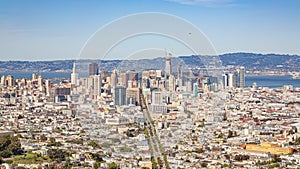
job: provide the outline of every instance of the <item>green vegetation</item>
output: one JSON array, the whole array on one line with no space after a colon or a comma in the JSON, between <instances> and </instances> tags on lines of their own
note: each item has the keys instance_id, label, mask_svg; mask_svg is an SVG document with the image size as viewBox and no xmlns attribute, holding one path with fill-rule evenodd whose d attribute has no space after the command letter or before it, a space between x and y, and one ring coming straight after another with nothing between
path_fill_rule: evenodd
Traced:
<instances>
[{"instance_id":1,"label":"green vegetation","mask_svg":"<svg viewBox=\"0 0 300 169\"><path fill-rule=\"evenodd\" d=\"M83 145L83 139L74 139L72 140L66 142L77 144Z\"/></svg>"},{"instance_id":2,"label":"green vegetation","mask_svg":"<svg viewBox=\"0 0 300 169\"><path fill-rule=\"evenodd\" d=\"M250 158L249 155L244 155L238 154L240 155L236 155L234 158L234 160L239 161L248 160Z\"/></svg>"},{"instance_id":3,"label":"green vegetation","mask_svg":"<svg viewBox=\"0 0 300 169\"><path fill-rule=\"evenodd\" d=\"M101 148L95 140L93 140L89 142L88 145L93 147L94 148L101 149Z\"/></svg>"},{"instance_id":4,"label":"green vegetation","mask_svg":"<svg viewBox=\"0 0 300 169\"><path fill-rule=\"evenodd\" d=\"M230 166L227 164L223 164L222 163L221 168L226 168Z\"/></svg>"},{"instance_id":5,"label":"green vegetation","mask_svg":"<svg viewBox=\"0 0 300 169\"><path fill-rule=\"evenodd\" d=\"M13 159L13 163L16 164L24 163L25 164L39 164L45 162L51 162L51 159L48 157L43 157L36 153L29 153L27 154L14 156Z\"/></svg>"},{"instance_id":6,"label":"green vegetation","mask_svg":"<svg viewBox=\"0 0 300 169\"><path fill-rule=\"evenodd\" d=\"M118 169L118 167L116 163L113 162L108 165L108 169Z\"/></svg>"},{"instance_id":7,"label":"green vegetation","mask_svg":"<svg viewBox=\"0 0 300 169\"><path fill-rule=\"evenodd\" d=\"M151 156L152 169L153 167L154 169L157 168L157 164L153 156Z\"/></svg>"},{"instance_id":8,"label":"green vegetation","mask_svg":"<svg viewBox=\"0 0 300 169\"><path fill-rule=\"evenodd\" d=\"M47 141L48 138L43 134L40 136L40 140L44 142Z\"/></svg>"},{"instance_id":9,"label":"green vegetation","mask_svg":"<svg viewBox=\"0 0 300 169\"><path fill-rule=\"evenodd\" d=\"M56 142L55 138L52 137L48 140L50 141L47 146L51 147L52 146L60 147L62 144L60 142Z\"/></svg>"},{"instance_id":10,"label":"green vegetation","mask_svg":"<svg viewBox=\"0 0 300 169\"><path fill-rule=\"evenodd\" d=\"M268 165L270 166L267 168L273 169L271 168L276 168L280 167L280 164L279 163L275 163L275 164Z\"/></svg>"},{"instance_id":11,"label":"green vegetation","mask_svg":"<svg viewBox=\"0 0 300 169\"><path fill-rule=\"evenodd\" d=\"M99 153L90 153L91 157L97 162L101 162L99 163L104 162L103 158L101 157L106 156L104 154L100 155Z\"/></svg>"},{"instance_id":12,"label":"green vegetation","mask_svg":"<svg viewBox=\"0 0 300 169\"><path fill-rule=\"evenodd\" d=\"M1 136L0 139L0 156L4 158L8 158L12 156L13 155L20 155L24 152L23 151L21 148L21 144L18 138L19 137L9 136Z\"/></svg>"},{"instance_id":13,"label":"green vegetation","mask_svg":"<svg viewBox=\"0 0 300 169\"><path fill-rule=\"evenodd\" d=\"M67 153L66 153L59 149L51 149L48 154L48 155L51 159L56 161L59 162L64 161L66 159Z\"/></svg>"},{"instance_id":14,"label":"green vegetation","mask_svg":"<svg viewBox=\"0 0 300 169\"><path fill-rule=\"evenodd\" d=\"M170 169L169 163L168 163L166 155L163 156L165 157L163 157L165 162L166 168L169 169Z\"/></svg>"},{"instance_id":15,"label":"green vegetation","mask_svg":"<svg viewBox=\"0 0 300 169\"><path fill-rule=\"evenodd\" d=\"M291 145L300 145L300 137L296 138L296 139L294 143L291 143Z\"/></svg>"}]
</instances>

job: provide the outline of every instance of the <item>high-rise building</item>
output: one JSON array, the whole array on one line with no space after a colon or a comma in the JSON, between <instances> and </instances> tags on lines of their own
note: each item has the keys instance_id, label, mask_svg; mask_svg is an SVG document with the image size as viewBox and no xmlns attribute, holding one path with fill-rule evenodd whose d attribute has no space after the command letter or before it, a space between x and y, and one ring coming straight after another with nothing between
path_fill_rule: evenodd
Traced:
<instances>
[{"instance_id":1,"label":"high-rise building","mask_svg":"<svg viewBox=\"0 0 300 169\"><path fill-rule=\"evenodd\" d=\"M126 105L126 88L123 86L116 86L114 92L114 104L118 106L125 105Z\"/></svg>"},{"instance_id":2,"label":"high-rise building","mask_svg":"<svg viewBox=\"0 0 300 169\"><path fill-rule=\"evenodd\" d=\"M88 86L89 94L92 98L96 98L96 96L101 94L101 79L100 75L91 75L88 79Z\"/></svg>"},{"instance_id":3,"label":"high-rise building","mask_svg":"<svg viewBox=\"0 0 300 169\"><path fill-rule=\"evenodd\" d=\"M38 86L40 91L44 91L43 80L42 76L40 74L38 77Z\"/></svg>"},{"instance_id":4,"label":"high-rise building","mask_svg":"<svg viewBox=\"0 0 300 169\"><path fill-rule=\"evenodd\" d=\"M172 61L171 63L172 54L171 53L167 53L166 51L166 55L165 60L166 58L165 67L165 77L166 77L172 74Z\"/></svg>"},{"instance_id":5,"label":"high-rise building","mask_svg":"<svg viewBox=\"0 0 300 169\"><path fill-rule=\"evenodd\" d=\"M7 85L11 87L15 85L14 77L12 75L8 75L6 78L7 82Z\"/></svg>"},{"instance_id":6,"label":"high-rise building","mask_svg":"<svg viewBox=\"0 0 300 169\"><path fill-rule=\"evenodd\" d=\"M134 87L134 88L138 86L137 84L138 80L138 72L137 72L133 70L129 70L131 71L127 71L127 78L128 76L127 83L127 87L130 87L128 88L133 87ZM131 86L129 86L129 85L129 80L131 84Z\"/></svg>"},{"instance_id":7,"label":"high-rise building","mask_svg":"<svg viewBox=\"0 0 300 169\"><path fill-rule=\"evenodd\" d=\"M112 72L110 80L110 83L112 87L116 87L116 86L118 83L118 76L117 71L115 68Z\"/></svg>"},{"instance_id":8,"label":"high-rise building","mask_svg":"<svg viewBox=\"0 0 300 169\"><path fill-rule=\"evenodd\" d=\"M101 75L102 81L103 79L106 83L107 82L108 72L109 71L101 71Z\"/></svg>"},{"instance_id":9,"label":"high-rise building","mask_svg":"<svg viewBox=\"0 0 300 169\"><path fill-rule=\"evenodd\" d=\"M228 78L226 74L222 74L222 80L224 89L225 88L228 86Z\"/></svg>"},{"instance_id":10,"label":"high-rise building","mask_svg":"<svg viewBox=\"0 0 300 169\"><path fill-rule=\"evenodd\" d=\"M161 91L159 91L155 90L157 91L152 91L152 100L151 105L159 105L163 103L163 96Z\"/></svg>"},{"instance_id":11,"label":"high-rise building","mask_svg":"<svg viewBox=\"0 0 300 169\"><path fill-rule=\"evenodd\" d=\"M6 77L3 75L1 78L1 85L6 85Z\"/></svg>"},{"instance_id":12,"label":"high-rise building","mask_svg":"<svg viewBox=\"0 0 300 169\"><path fill-rule=\"evenodd\" d=\"M38 76L38 74L34 73L32 75L32 81L36 81Z\"/></svg>"},{"instance_id":13,"label":"high-rise building","mask_svg":"<svg viewBox=\"0 0 300 169\"><path fill-rule=\"evenodd\" d=\"M50 94L50 89L51 81L48 79L45 80L45 85L46 95L49 96Z\"/></svg>"},{"instance_id":14,"label":"high-rise building","mask_svg":"<svg viewBox=\"0 0 300 169\"><path fill-rule=\"evenodd\" d=\"M238 73L236 70L233 74L233 87L237 88L239 84L238 83Z\"/></svg>"},{"instance_id":15,"label":"high-rise building","mask_svg":"<svg viewBox=\"0 0 300 169\"><path fill-rule=\"evenodd\" d=\"M180 88L182 85L182 67L179 63L177 70L178 71L177 74L177 83Z\"/></svg>"},{"instance_id":16,"label":"high-rise building","mask_svg":"<svg viewBox=\"0 0 300 169\"><path fill-rule=\"evenodd\" d=\"M128 80L128 76L127 72L121 72L121 79L120 84L123 86L127 87L128 86L127 82Z\"/></svg>"},{"instance_id":17,"label":"high-rise building","mask_svg":"<svg viewBox=\"0 0 300 169\"><path fill-rule=\"evenodd\" d=\"M199 84L195 83L193 85L193 97L197 97L198 95L198 85Z\"/></svg>"},{"instance_id":18,"label":"high-rise building","mask_svg":"<svg viewBox=\"0 0 300 169\"><path fill-rule=\"evenodd\" d=\"M172 75L170 75L168 81L168 87L169 91L174 92L176 87L176 80L174 76Z\"/></svg>"},{"instance_id":19,"label":"high-rise building","mask_svg":"<svg viewBox=\"0 0 300 169\"><path fill-rule=\"evenodd\" d=\"M73 67L71 75L71 84L73 85L77 85L78 79L78 74L76 70L76 64L74 61L73 66Z\"/></svg>"},{"instance_id":20,"label":"high-rise building","mask_svg":"<svg viewBox=\"0 0 300 169\"><path fill-rule=\"evenodd\" d=\"M89 66L89 73L90 77L92 75L98 75L99 69L98 68L98 64L94 62L92 63L90 63Z\"/></svg>"},{"instance_id":21,"label":"high-rise building","mask_svg":"<svg viewBox=\"0 0 300 169\"><path fill-rule=\"evenodd\" d=\"M127 88L126 91L126 96L127 104L140 105L141 101L140 97L140 93L141 93L139 88Z\"/></svg>"},{"instance_id":22,"label":"high-rise building","mask_svg":"<svg viewBox=\"0 0 300 169\"><path fill-rule=\"evenodd\" d=\"M245 67L241 66L243 67L240 67L239 72L239 86L240 88L244 88L245 84Z\"/></svg>"},{"instance_id":23,"label":"high-rise building","mask_svg":"<svg viewBox=\"0 0 300 169\"><path fill-rule=\"evenodd\" d=\"M229 73L227 74L228 78L228 87L230 88L234 87L233 84L234 83L233 80L234 82L233 75L232 73Z\"/></svg>"}]
</instances>

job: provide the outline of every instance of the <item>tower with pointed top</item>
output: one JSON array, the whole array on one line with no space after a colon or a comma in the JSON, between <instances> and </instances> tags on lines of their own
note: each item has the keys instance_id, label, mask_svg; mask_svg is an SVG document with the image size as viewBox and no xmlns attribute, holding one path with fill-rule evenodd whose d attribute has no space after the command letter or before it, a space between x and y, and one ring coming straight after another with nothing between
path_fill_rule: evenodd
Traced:
<instances>
[{"instance_id":1,"label":"tower with pointed top","mask_svg":"<svg viewBox=\"0 0 300 169\"><path fill-rule=\"evenodd\" d=\"M172 74L172 64L171 60L172 54L170 53L165 52L166 57L165 55L166 60L165 65L165 73L166 77Z\"/></svg>"},{"instance_id":2,"label":"tower with pointed top","mask_svg":"<svg viewBox=\"0 0 300 169\"><path fill-rule=\"evenodd\" d=\"M73 69L71 75L71 84L73 85L77 85L78 77L78 73L76 71L76 64L74 61L73 65Z\"/></svg>"}]
</instances>

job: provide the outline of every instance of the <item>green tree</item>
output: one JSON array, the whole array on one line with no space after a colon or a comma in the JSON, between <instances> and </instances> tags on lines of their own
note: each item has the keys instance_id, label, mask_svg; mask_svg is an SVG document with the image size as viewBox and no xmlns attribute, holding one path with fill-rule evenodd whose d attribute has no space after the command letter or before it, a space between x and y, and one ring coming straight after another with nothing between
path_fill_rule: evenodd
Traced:
<instances>
[{"instance_id":1,"label":"green tree","mask_svg":"<svg viewBox=\"0 0 300 169\"><path fill-rule=\"evenodd\" d=\"M118 169L118 167L116 163L114 162L113 162L108 165L108 169Z\"/></svg>"},{"instance_id":2,"label":"green tree","mask_svg":"<svg viewBox=\"0 0 300 169\"><path fill-rule=\"evenodd\" d=\"M59 149L51 149L49 152L48 156L53 160L55 160L59 162L64 161L66 157L65 153L61 150Z\"/></svg>"},{"instance_id":3,"label":"green tree","mask_svg":"<svg viewBox=\"0 0 300 169\"><path fill-rule=\"evenodd\" d=\"M47 141L47 137L43 134L40 136L40 140L44 142Z\"/></svg>"},{"instance_id":4,"label":"green tree","mask_svg":"<svg viewBox=\"0 0 300 169\"><path fill-rule=\"evenodd\" d=\"M96 148L100 149L101 148L95 140L91 140L93 141L90 141L88 145L94 147L92 148Z\"/></svg>"}]
</instances>

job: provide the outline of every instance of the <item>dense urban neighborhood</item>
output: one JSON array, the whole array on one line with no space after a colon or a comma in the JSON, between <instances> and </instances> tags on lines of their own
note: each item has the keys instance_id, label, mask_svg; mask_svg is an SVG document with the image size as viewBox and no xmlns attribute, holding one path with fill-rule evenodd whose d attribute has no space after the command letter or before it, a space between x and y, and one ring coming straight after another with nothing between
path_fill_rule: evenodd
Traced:
<instances>
[{"instance_id":1,"label":"dense urban neighborhood","mask_svg":"<svg viewBox=\"0 0 300 169\"><path fill-rule=\"evenodd\" d=\"M255 83L250 87L245 87L245 66L237 66L222 70L220 78L213 75L195 74L191 72L185 72L179 64L176 73L172 67L172 54L167 54L164 62L165 66L164 70L147 69L140 72L132 70L122 71L115 69L111 71L99 70L99 65L94 62L88 64L88 77L80 77L76 68L80 63L74 62L71 78L61 79L57 84L50 79L45 79L39 74L33 74L31 79L16 79L11 75L1 77L0 100L0 162L3 168L129 168L259 168L297 168L300 164L300 89L289 85L274 89L263 87L257 87Z\"/></svg>"}]
</instances>

